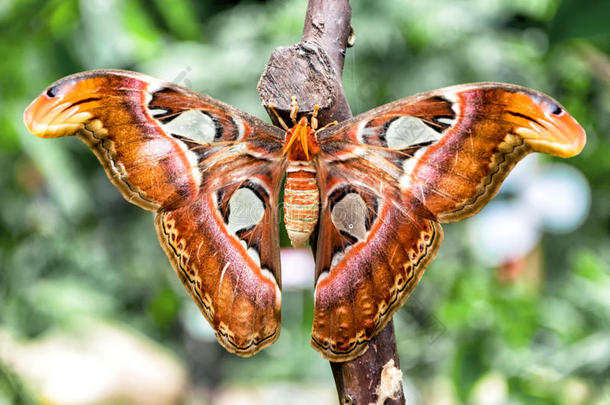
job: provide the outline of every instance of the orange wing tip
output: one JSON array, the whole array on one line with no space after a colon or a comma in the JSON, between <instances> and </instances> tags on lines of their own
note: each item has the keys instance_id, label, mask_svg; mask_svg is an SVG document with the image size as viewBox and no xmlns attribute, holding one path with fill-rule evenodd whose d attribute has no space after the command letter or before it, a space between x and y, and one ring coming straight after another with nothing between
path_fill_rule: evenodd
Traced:
<instances>
[{"instance_id":1,"label":"orange wing tip","mask_svg":"<svg viewBox=\"0 0 610 405\"><path fill-rule=\"evenodd\" d=\"M517 107L517 113L508 111L513 117L518 116L524 118L514 131L524 139L525 143L530 146L533 151L544 153L564 158L575 156L582 151L586 142L586 135L584 130L572 116L558 103L547 96L527 89L519 93L512 93L508 104Z\"/></svg>"},{"instance_id":2,"label":"orange wing tip","mask_svg":"<svg viewBox=\"0 0 610 405\"><path fill-rule=\"evenodd\" d=\"M536 130L536 128L521 127L516 131L534 151L548 154L564 158L572 157L579 154L585 146L586 140L586 134L583 128L570 116L566 114L548 123L552 126L545 131Z\"/></svg>"},{"instance_id":3,"label":"orange wing tip","mask_svg":"<svg viewBox=\"0 0 610 405\"><path fill-rule=\"evenodd\" d=\"M33 134L42 138L53 138L71 135L83 128L85 123L93 118L92 114L88 112L82 111L78 105L73 105L69 102L62 102L62 98L50 98L46 94L42 94L31 103L24 112L24 122L28 130Z\"/></svg>"}]
</instances>

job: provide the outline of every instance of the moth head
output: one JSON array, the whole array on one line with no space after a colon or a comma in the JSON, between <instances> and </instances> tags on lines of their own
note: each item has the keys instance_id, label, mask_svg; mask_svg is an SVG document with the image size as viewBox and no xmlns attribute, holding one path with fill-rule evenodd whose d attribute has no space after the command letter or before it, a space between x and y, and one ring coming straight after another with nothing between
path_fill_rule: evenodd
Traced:
<instances>
[{"instance_id":1,"label":"moth head","mask_svg":"<svg viewBox=\"0 0 610 405\"><path fill-rule=\"evenodd\" d=\"M289 160L297 161L310 161L320 150L315 134L316 132L310 125L307 117L302 116L298 122L291 128L286 131L285 144L283 148L283 153L287 156Z\"/></svg>"}]
</instances>

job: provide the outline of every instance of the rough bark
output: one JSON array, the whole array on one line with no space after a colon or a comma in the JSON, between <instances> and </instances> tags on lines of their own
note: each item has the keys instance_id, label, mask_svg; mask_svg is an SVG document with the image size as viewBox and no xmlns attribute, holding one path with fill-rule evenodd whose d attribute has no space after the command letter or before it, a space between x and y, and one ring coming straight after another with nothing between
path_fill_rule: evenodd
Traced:
<instances>
[{"instance_id":1,"label":"rough bark","mask_svg":"<svg viewBox=\"0 0 610 405\"><path fill-rule=\"evenodd\" d=\"M350 36L351 9L348 0L309 0L302 41L290 47L281 47L274 50L258 85L258 91L265 107L273 105L285 121L289 123L290 101L292 95L297 97L300 113L308 115L313 111L314 104L320 105L321 109L318 116L321 126L334 120L342 121L351 117L351 112L344 94L341 78L346 50L353 40ZM392 321L372 340L366 353L358 358L348 362L340 363L331 362L331 366L341 404L404 404L404 397L401 384L395 384L400 375L398 358ZM390 380L394 382L393 389L388 390ZM276 120L274 114L269 114L272 120Z\"/></svg>"},{"instance_id":2,"label":"rough bark","mask_svg":"<svg viewBox=\"0 0 610 405\"><path fill-rule=\"evenodd\" d=\"M291 96L297 96L300 113L311 114L314 104L320 105L319 122L323 125L334 120L341 121L351 117L351 112L345 97L341 80L345 51L350 30L351 9L347 0L311 0L308 5L303 40L293 46L276 48L272 54L258 85L258 91L265 107L273 104L280 115L287 120L291 106ZM275 121L275 116L270 114L271 119Z\"/></svg>"}]
</instances>

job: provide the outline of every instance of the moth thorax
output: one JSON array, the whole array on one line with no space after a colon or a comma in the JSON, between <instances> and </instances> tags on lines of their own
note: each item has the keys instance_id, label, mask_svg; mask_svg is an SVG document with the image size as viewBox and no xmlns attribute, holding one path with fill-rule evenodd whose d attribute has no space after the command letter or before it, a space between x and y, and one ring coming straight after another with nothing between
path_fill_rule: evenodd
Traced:
<instances>
[{"instance_id":1,"label":"moth thorax","mask_svg":"<svg viewBox=\"0 0 610 405\"><path fill-rule=\"evenodd\" d=\"M306 168L289 168L286 179L284 191L284 220L287 232L293 247L301 247L305 244L315 227L318 219L319 201L319 192L313 168L308 167Z\"/></svg>"}]
</instances>

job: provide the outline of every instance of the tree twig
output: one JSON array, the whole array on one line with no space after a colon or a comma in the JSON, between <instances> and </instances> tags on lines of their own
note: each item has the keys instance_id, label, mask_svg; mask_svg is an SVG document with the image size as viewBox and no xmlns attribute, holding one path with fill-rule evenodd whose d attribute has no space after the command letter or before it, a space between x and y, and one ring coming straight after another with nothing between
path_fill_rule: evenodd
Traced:
<instances>
[{"instance_id":1,"label":"tree twig","mask_svg":"<svg viewBox=\"0 0 610 405\"><path fill-rule=\"evenodd\" d=\"M299 103L300 113L307 114L311 113L314 104L320 105L319 122L323 125L334 120L342 121L351 117L351 112L344 94L341 78L346 50L350 33L351 9L348 0L309 0L302 41L290 47L281 47L274 50L258 85L258 90L263 103L267 107L272 103L280 115L287 121L291 107L290 102L291 96L296 96ZM348 362L340 363L331 362L331 366L341 404L405 404L400 377L399 363L394 334L393 323L389 322L379 335L372 340L366 353L358 358ZM274 121L274 114L269 114Z\"/></svg>"}]
</instances>

